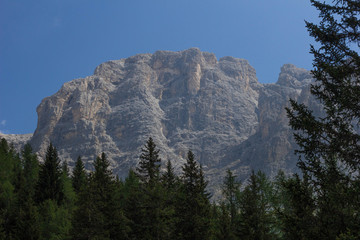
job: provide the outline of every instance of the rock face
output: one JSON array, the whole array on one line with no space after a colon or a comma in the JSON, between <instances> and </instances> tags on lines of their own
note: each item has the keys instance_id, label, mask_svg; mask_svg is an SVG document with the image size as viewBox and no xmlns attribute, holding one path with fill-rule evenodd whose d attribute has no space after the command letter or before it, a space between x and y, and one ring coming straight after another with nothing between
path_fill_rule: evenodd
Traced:
<instances>
[{"instance_id":1,"label":"rock face","mask_svg":"<svg viewBox=\"0 0 360 240\"><path fill-rule=\"evenodd\" d=\"M283 65L278 81L274 84L259 84L255 71L246 60L227 57L217 60L214 54L203 52L195 48L179 52L159 51L152 54L141 54L128 58L104 63L97 67L92 76L67 82L57 93L44 99L38 107L38 123L37 128L30 141L34 149L43 157L50 141L56 146L62 160L67 160L71 166L80 154L90 170L93 159L102 152L106 153L111 161L114 173L122 177L126 176L129 169L137 164L141 148L151 135L161 151L161 156L164 161L170 159L179 171L184 162L187 151L191 149L209 177L213 186L220 182L227 168L231 169L242 178L246 178L252 169L261 169L271 175L282 169L286 171L294 171L296 158L293 154L294 144L285 111L289 97L309 101L308 87L312 77L309 72L291 65Z\"/></svg>"},{"instance_id":2,"label":"rock face","mask_svg":"<svg viewBox=\"0 0 360 240\"><path fill-rule=\"evenodd\" d=\"M21 152L22 149L25 144L28 143L33 135L34 134L6 134L0 133L0 139L4 138L14 147L17 152Z\"/></svg>"}]
</instances>

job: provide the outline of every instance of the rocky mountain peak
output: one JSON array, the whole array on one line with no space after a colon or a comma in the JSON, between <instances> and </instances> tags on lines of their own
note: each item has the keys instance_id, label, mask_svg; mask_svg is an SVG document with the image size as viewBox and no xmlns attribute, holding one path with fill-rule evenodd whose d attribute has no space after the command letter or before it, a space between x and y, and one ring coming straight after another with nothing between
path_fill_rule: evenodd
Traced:
<instances>
[{"instance_id":1,"label":"rocky mountain peak","mask_svg":"<svg viewBox=\"0 0 360 240\"><path fill-rule=\"evenodd\" d=\"M137 164L141 148L150 135L161 150L161 156L164 161L170 159L179 171L185 160L186 153L190 148L195 154L197 159L203 166L214 190L221 181L226 169L231 169L242 179L246 178L252 169L260 169L271 175L281 169L294 172L296 159L293 154L294 143L291 131L288 126L284 108L288 105L289 97L309 101L308 86L311 80L310 72L290 64L283 65L277 84L260 84L257 79L255 70L246 60L230 57L216 58L214 54L200 51L197 47L178 52L158 51L153 54L140 54L124 59L108 61L99 65L91 76L66 82L57 93L44 99L37 108L38 124L30 142L39 155L43 157L50 141L57 147L60 158L72 165L78 156L82 156L87 168L91 169L93 160L103 151L107 154L114 172L121 177L126 176L129 169Z\"/></svg>"},{"instance_id":2,"label":"rocky mountain peak","mask_svg":"<svg viewBox=\"0 0 360 240\"><path fill-rule=\"evenodd\" d=\"M297 88L302 87L311 83L312 79L313 79L311 74L308 70L296 67L295 65L291 64L285 64L281 67L281 71L278 79L277 84L288 87L292 87Z\"/></svg>"}]
</instances>

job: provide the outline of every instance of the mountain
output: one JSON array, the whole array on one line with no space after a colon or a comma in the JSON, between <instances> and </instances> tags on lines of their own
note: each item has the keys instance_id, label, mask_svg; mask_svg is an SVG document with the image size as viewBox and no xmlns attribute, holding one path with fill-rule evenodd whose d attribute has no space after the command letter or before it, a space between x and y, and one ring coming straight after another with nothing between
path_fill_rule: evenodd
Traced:
<instances>
[{"instance_id":1,"label":"mountain","mask_svg":"<svg viewBox=\"0 0 360 240\"><path fill-rule=\"evenodd\" d=\"M126 176L129 169L138 163L140 151L150 135L161 151L163 162L170 159L178 171L185 161L186 153L190 149L194 152L197 159L203 166L213 188L221 181L226 169L229 168L244 180L252 170L260 169L270 175L274 175L281 169L287 172L296 172L296 158L293 153L295 146L285 111L289 98L298 99L304 102L312 102L309 92L309 85L312 80L311 73L288 63L282 67L278 81L273 84L262 84L258 82L255 70L246 60L230 57L216 58L214 54L201 51L195 47L181 52L158 51L153 54L140 54L125 59L110 61L99 65L91 76L66 82L57 93L42 100L37 109L38 117L37 127L29 142L40 156L44 156L48 144L52 142L57 149L62 160L66 160L71 167L80 154L86 163L86 167L90 169L96 156L103 152L109 156L114 173L122 177ZM17 136L4 136L16 143Z\"/></svg>"}]
</instances>

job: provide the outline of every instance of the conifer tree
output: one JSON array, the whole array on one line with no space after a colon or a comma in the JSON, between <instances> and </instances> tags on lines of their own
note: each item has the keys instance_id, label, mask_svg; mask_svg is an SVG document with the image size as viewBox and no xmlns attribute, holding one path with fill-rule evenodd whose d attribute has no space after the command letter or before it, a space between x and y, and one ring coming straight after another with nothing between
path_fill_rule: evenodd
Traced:
<instances>
[{"instance_id":1,"label":"conifer tree","mask_svg":"<svg viewBox=\"0 0 360 240\"><path fill-rule=\"evenodd\" d=\"M235 232L232 225L231 218L231 214L230 214L228 206L223 202L221 202L219 207L218 219L218 229L219 229L216 235L216 239L222 239L233 240L237 239L235 235Z\"/></svg>"},{"instance_id":2,"label":"conifer tree","mask_svg":"<svg viewBox=\"0 0 360 240\"><path fill-rule=\"evenodd\" d=\"M96 235L95 231L93 218L95 218L93 213L96 209L96 205L91 192L90 180L88 179L86 184L78 193L76 203L76 207L72 221L71 237L75 240L76 239L94 239ZM90 177L91 175L94 173L90 173Z\"/></svg>"},{"instance_id":3,"label":"conifer tree","mask_svg":"<svg viewBox=\"0 0 360 240\"><path fill-rule=\"evenodd\" d=\"M175 216L176 200L177 196L178 192L177 192L180 188L179 180L175 173L172 165L170 160L168 160L166 165L166 169L161 178L161 191L160 193L162 197L161 215L163 231L162 232L163 236L162 239L167 239L171 240L175 238L176 214Z\"/></svg>"},{"instance_id":4,"label":"conifer tree","mask_svg":"<svg viewBox=\"0 0 360 240\"><path fill-rule=\"evenodd\" d=\"M18 200L18 193L23 183L21 167L21 162L19 156L14 149L13 146L9 146L5 139L1 139L0 146L0 216L2 224L1 228L3 229L7 239L11 239L16 232L16 222L18 211L17 213L18 208L17 208L16 204Z\"/></svg>"},{"instance_id":5,"label":"conifer tree","mask_svg":"<svg viewBox=\"0 0 360 240\"><path fill-rule=\"evenodd\" d=\"M278 216L282 223L280 227L281 227L284 234L284 239L294 240L299 239L315 239L319 236L316 222L316 218L314 214L316 210L315 200L313 194L313 189L309 183L309 179L305 174L302 179L296 174L289 178L281 177L278 182L278 183L282 189L280 193L282 198L284 199L282 207L278 212Z\"/></svg>"},{"instance_id":6,"label":"conifer tree","mask_svg":"<svg viewBox=\"0 0 360 240\"><path fill-rule=\"evenodd\" d=\"M35 201L34 200L35 196L36 184L38 179L39 165L36 155L32 151L30 144L26 144L22 151L22 171L19 177L21 182L20 187L17 194L16 211L16 230L15 234L18 239L38 239L40 234L38 209L35 205Z\"/></svg>"},{"instance_id":7,"label":"conifer tree","mask_svg":"<svg viewBox=\"0 0 360 240\"><path fill-rule=\"evenodd\" d=\"M161 159L159 155L160 150L156 149L156 145L151 137L149 137L149 138L144 147L144 148L141 149L142 153L141 152L140 158L139 167L136 168L138 174L143 183L145 183L150 186L153 186L159 179L159 171L161 163Z\"/></svg>"},{"instance_id":8,"label":"conifer tree","mask_svg":"<svg viewBox=\"0 0 360 240\"><path fill-rule=\"evenodd\" d=\"M70 216L71 215L74 208L75 201L76 195L75 191L72 185L72 183L69 172L68 166L66 161L64 161L62 165L61 176L62 185L63 199L63 203L69 212Z\"/></svg>"},{"instance_id":9,"label":"conifer tree","mask_svg":"<svg viewBox=\"0 0 360 240\"><path fill-rule=\"evenodd\" d=\"M39 162L35 153L34 154L30 144L26 144L23 149L22 152L22 162L25 181L25 188L27 192L28 190L28 197L32 198L34 201L34 196L36 189L36 184L38 180L39 175L39 171L40 165L39 167Z\"/></svg>"},{"instance_id":10,"label":"conifer tree","mask_svg":"<svg viewBox=\"0 0 360 240\"><path fill-rule=\"evenodd\" d=\"M166 190L169 191L173 190L176 184L177 178L175 174L174 169L170 160L168 160L166 166L166 170L165 172L162 176L162 182Z\"/></svg>"},{"instance_id":11,"label":"conifer tree","mask_svg":"<svg viewBox=\"0 0 360 240\"><path fill-rule=\"evenodd\" d=\"M200 174L199 173L199 167L196 161L195 162L195 157L192 151L189 150L187 156L187 161L184 165L182 169L183 171L182 179L184 184L184 188L185 188L189 196L193 197L194 199L198 194L198 186Z\"/></svg>"},{"instance_id":12,"label":"conifer tree","mask_svg":"<svg viewBox=\"0 0 360 240\"><path fill-rule=\"evenodd\" d=\"M170 205L167 205L167 195L165 192L164 186L161 181L160 170L161 160L159 156L160 149L158 150L152 138L150 137L141 151L142 151L140 158L139 167L135 168L142 183L143 199L141 208L143 209L144 218L142 220L142 237L148 239L167 239L171 235L172 229L170 229L171 225L169 218L172 213ZM169 172L168 177L171 177L172 172Z\"/></svg>"},{"instance_id":13,"label":"conifer tree","mask_svg":"<svg viewBox=\"0 0 360 240\"><path fill-rule=\"evenodd\" d=\"M124 197L123 198L123 202L125 215L129 221L129 226L131 230L129 233L129 239L144 239L144 234L146 227L143 223L145 217L145 210L143 207L144 204L143 191L140 180L137 174L130 168L128 175L125 180L124 184L123 193Z\"/></svg>"},{"instance_id":14,"label":"conifer tree","mask_svg":"<svg viewBox=\"0 0 360 240\"><path fill-rule=\"evenodd\" d=\"M239 195L241 183L236 180L236 176L232 173L230 169L228 169L226 173L226 176L223 183L222 190L223 195L225 199L224 205L228 210L230 217L231 229L233 229L234 230L236 222L235 223L238 212L237 201L237 196Z\"/></svg>"},{"instance_id":15,"label":"conifer tree","mask_svg":"<svg viewBox=\"0 0 360 240\"><path fill-rule=\"evenodd\" d=\"M291 127L296 131L294 135L299 147L297 151L301 158L298 164L304 175L309 177L311 186L317 199L315 203L317 216L318 236L334 239L341 235L354 234L354 237L359 237L360 227L359 215L360 207L359 199L353 197L360 195L359 189L360 161L360 136L359 132L360 98L360 65L359 48L360 34L359 30L360 24L360 2L351 0L319 1L311 0L312 5L319 11L320 22L316 24L307 22L306 26L310 34L318 44L318 48L311 46L311 51L314 57L313 64L314 68L312 72L317 82L311 86L311 93L321 104L324 112L322 116L316 116L308 107L293 100L291 102L291 108L287 110Z\"/></svg>"},{"instance_id":16,"label":"conifer tree","mask_svg":"<svg viewBox=\"0 0 360 240\"><path fill-rule=\"evenodd\" d=\"M36 187L36 201L38 206L39 214L40 235L40 239L68 239L71 227L71 219L74 201L74 195L68 175L67 163L65 161L61 167L56 148L50 143L49 147L48 147L44 163L40 164L39 178Z\"/></svg>"},{"instance_id":17,"label":"conifer tree","mask_svg":"<svg viewBox=\"0 0 360 240\"><path fill-rule=\"evenodd\" d=\"M51 199L46 199L40 204L39 209L40 238L41 240L54 239L69 239L69 235L71 227L71 220L69 222L70 214L67 208L63 206L58 204L55 200Z\"/></svg>"},{"instance_id":18,"label":"conifer tree","mask_svg":"<svg viewBox=\"0 0 360 240\"><path fill-rule=\"evenodd\" d=\"M95 171L90 174L88 186L80 191L78 202L78 208L74 215L72 235L74 239L126 239L128 230L127 225L127 221L120 206L120 199L117 198L116 187L117 186L111 171L109 168L110 164L103 152L101 157L97 157L94 163L94 167Z\"/></svg>"},{"instance_id":19,"label":"conifer tree","mask_svg":"<svg viewBox=\"0 0 360 240\"><path fill-rule=\"evenodd\" d=\"M14 235L16 235L16 239L30 240L34 240L39 239L40 235L39 220L39 216L38 209L35 204L34 200L25 194L25 189L20 189L19 196L17 202L16 225L16 229Z\"/></svg>"},{"instance_id":20,"label":"conifer tree","mask_svg":"<svg viewBox=\"0 0 360 240\"><path fill-rule=\"evenodd\" d=\"M240 239L257 239L261 240L270 239L276 239L276 236L272 232L272 215L270 211L271 207L271 204L269 200L269 194L271 193L272 189L268 180L265 175L261 171L256 174L252 171L248 184L245 188L241 193L239 200L240 216L240 220L239 233Z\"/></svg>"},{"instance_id":21,"label":"conifer tree","mask_svg":"<svg viewBox=\"0 0 360 240\"><path fill-rule=\"evenodd\" d=\"M63 197L63 189L61 175L61 170L60 161L56 149L51 142L47 150L45 158L44 163L40 165L40 169L36 192L37 202L41 203L48 199L54 200L57 204L61 204Z\"/></svg>"},{"instance_id":22,"label":"conifer tree","mask_svg":"<svg viewBox=\"0 0 360 240\"><path fill-rule=\"evenodd\" d=\"M85 186L87 182L87 176L83 162L80 156L79 156L76 161L75 166L73 170L72 177L72 185L74 189L77 194L80 192L81 188L85 187Z\"/></svg>"},{"instance_id":23,"label":"conifer tree","mask_svg":"<svg viewBox=\"0 0 360 240\"><path fill-rule=\"evenodd\" d=\"M211 206L209 200L210 196L206 189L207 183L204 178L202 168L196 163L194 155L190 150L187 156L187 161L183 167L182 182L182 188L178 200L176 212L179 218L177 225L177 236L181 239L205 239L209 238L210 230L210 212Z\"/></svg>"}]
</instances>

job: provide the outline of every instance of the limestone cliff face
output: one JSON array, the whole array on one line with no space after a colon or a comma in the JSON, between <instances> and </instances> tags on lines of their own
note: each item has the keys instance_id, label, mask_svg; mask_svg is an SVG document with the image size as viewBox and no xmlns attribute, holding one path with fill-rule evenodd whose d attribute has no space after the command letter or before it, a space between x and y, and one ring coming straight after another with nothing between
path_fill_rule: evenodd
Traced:
<instances>
[{"instance_id":1,"label":"limestone cliff face","mask_svg":"<svg viewBox=\"0 0 360 240\"><path fill-rule=\"evenodd\" d=\"M312 78L310 72L303 69L296 68L294 65L286 64L281 69L278 81L273 84L265 84L259 93L258 104L258 116L259 124L256 133L251 136L234 149L229 152L230 157L234 170L241 170L240 173L249 173L249 169L261 170L270 175L276 174L280 169L289 172L297 171L296 168L297 157L294 156L294 149L297 147L292 136L292 131L288 124L288 120L285 108L290 106L289 99L294 99L301 102L308 101L316 102L310 96L309 89Z\"/></svg>"},{"instance_id":2,"label":"limestone cliff face","mask_svg":"<svg viewBox=\"0 0 360 240\"><path fill-rule=\"evenodd\" d=\"M255 71L246 60L229 57L218 59L214 55L193 48L179 52L159 51L152 54L141 54L125 59L106 62L97 67L93 75L82 79L77 79L67 83L55 94L44 99L38 107L38 125L30 142L39 155L43 157L50 141L57 147L60 157L71 165L80 154L90 170L93 159L102 152L106 153L111 161L114 173L124 177L130 168L137 164L141 148L151 135L161 150L161 156L164 161L170 159L178 170L183 164L188 150L192 149L213 184L220 182L226 168L230 168L244 179L249 173L251 168L261 169L270 174L276 173L279 169L294 170L296 158L292 155L294 146L284 108L288 103L289 98L298 98L309 99L308 88L311 78L309 72L291 65L284 65L279 76L278 83L261 85L257 80Z\"/></svg>"}]
</instances>

